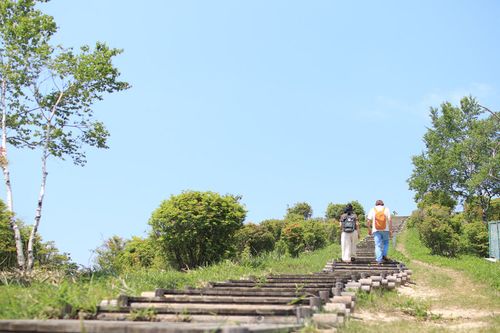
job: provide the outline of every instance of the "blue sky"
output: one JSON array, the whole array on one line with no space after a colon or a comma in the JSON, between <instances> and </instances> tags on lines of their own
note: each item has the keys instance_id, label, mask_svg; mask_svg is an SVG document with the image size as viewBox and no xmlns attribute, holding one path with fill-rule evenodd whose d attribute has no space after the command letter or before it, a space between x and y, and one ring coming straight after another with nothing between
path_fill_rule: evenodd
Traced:
<instances>
[{"instance_id":1,"label":"blue sky","mask_svg":"<svg viewBox=\"0 0 500 333\"><path fill-rule=\"evenodd\" d=\"M52 240L78 263L90 266L93 250L114 234L127 238L146 235L151 212L172 195L188 189L243 195L242 202L248 210L247 221L259 222L268 218L282 218L288 205L305 201L312 205L315 216L323 216L328 202L341 203L358 199L367 209L380 197L391 210L407 215L416 207L406 182L412 170L411 157L423 150L422 137L429 123L428 110L444 101L456 103L465 95L476 96L481 104L498 111L500 107L500 23L500 2L492 0L468 1L168 1L97 0L73 1L54 0L38 7L53 16L60 29L53 42L73 47L102 41L125 51L114 62L132 89L112 96L95 105L96 117L106 124L111 133L109 150L88 149L88 164L83 168L72 165L71 161L51 160L40 233L45 240ZM11 151L10 159L15 209L19 217L29 224L33 222L40 181L39 154Z\"/></svg>"}]
</instances>

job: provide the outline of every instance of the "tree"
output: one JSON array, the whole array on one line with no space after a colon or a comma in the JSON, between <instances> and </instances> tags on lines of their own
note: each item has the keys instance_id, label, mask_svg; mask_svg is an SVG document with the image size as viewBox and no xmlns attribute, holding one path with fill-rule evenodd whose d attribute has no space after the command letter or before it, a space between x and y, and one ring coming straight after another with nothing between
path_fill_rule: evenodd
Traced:
<instances>
[{"instance_id":1,"label":"tree","mask_svg":"<svg viewBox=\"0 0 500 333\"><path fill-rule=\"evenodd\" d=\"M70 48L54 47L49 43L57 28L53 18L35 9L36 2L47 2L43 0L5 0L0 3L0 97L2 140L0 165L3 170L7 194L7 204L10 211L14 212L13 197L7 151L7 143L16 148L38 149L41 154L41 181L34 221L27 245L27 264L20 232L13 216L11 222L16 244L18 266L23 269L31 270L34 263L33 245L41 219L47 178L47 158L52 157L63 159L70 157L76 165L84 165L86 161L83 147L87 145L99 148L107 148L107 139L109 134L103 123L94 119L93 106L95 102L103 99L104 94L111 93L127 89L129 85L125 82L118 81L119 73L112 63L112 58L123 52L99 42L92 48L83 45L77 52Z\"/></svg>"},{"instance_id":2,"label":"tree","mask_svg":"<svg viewBox=\"0 0 500 333\"><path fill-rule=\"evenodd\" d=\"M340 220L341 215L343 214L347 204L339 204L329 203L326 210L325 217L328 219L333 219ZM353 212L357 215L360 220L363 220L365 216L365 211L363 207L357 200L354 200L349 202L353 207Z\"/></svg>"},{"instance_id":3,"label":"tree","mask_svg":"<svg viewBox=\"0 0 500 333\"><path fill-rule=\"evenodd\" d=\"M292 207L287 207L287 213L285 217L286 218L288 218L293 215L297 215L303 217L304 221L312 217L313 212L312 208L308 203L304 202L294 204Z\"/></svg>"},{"instance_id":4,"label":"tree","mask_svg":"<svg viewBox=\"0 0 500 333\"><path fill-rule=\"evenodd\" d=\"M124 239L115 235L105 241L100 247L95 250L97 256L95 260L98 269L108 272L113 273L119 273L122 269L121 257L125 248L126 242Z\"/></svg>"},{"instance_id":5,"label":"tree","mask_svg":"<svg viewBox=\"0 0 500 333\"><path fill-rule=\"evenodd\" d=\"M240 196L226 195L222 196L217 193L210 192L187 191L162 202L158 208L153 212L149 222L152 228L152 238L158 242L168 259L180 269L189 268L210 264L221 260L229 255L234 246L234 233L242 227L246 214L244 207L239 202Z\"/></svg>"},{"instance_id":6,"label":"tree","mask_svg":"<svg viewBox=\"0 0 500 333\"><path fill-rule=\"evenodd\" d=\"M432 124L424 136L425 150L419 155L412 158L414 169L412 174L408 181L410 189L415 191L415 198L417 202L423 200L426 194L434 192L446 194L453 199L462 202L469 202L477 197L482 213L482 219L486 221L492 198L500 196L500 156L499 152L500 144L500 123L495 113L488 115L473 97L466 97L461 100L460 107L455 107L448 102L441 104L441 109L431 108L430 115Z\"/></svg>"},{"instance_id":7,"label":"tree","mask_svg":"<svg viewBox=\"0 0 500 333\"><path fill-rule=\"evenodd\" d=\"M346 204L339 204L329 203L327 207L325 217L328 219L334 219L338 221L343 213L346 206Z\"/></svg>"}]
</instances>

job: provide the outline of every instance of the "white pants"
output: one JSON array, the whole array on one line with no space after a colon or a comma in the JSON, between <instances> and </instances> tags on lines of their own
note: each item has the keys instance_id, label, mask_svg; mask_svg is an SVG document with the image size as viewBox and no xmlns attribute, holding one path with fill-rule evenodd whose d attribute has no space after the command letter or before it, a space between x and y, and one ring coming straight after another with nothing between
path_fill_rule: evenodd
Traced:
<instances>
[{"instance_id":1,"label":"white pants","mask_svg":"<svg viewBox=\"0 0 500 333\"><path fill-rule=\"evenodd\" d=\"M358 238L358 231L354 231L350 233L344 232L341 233L341 240L342 260L345 261L351 261L351 257L355 257L356 255L356 245Z\"/></svg>"}]
</instances>

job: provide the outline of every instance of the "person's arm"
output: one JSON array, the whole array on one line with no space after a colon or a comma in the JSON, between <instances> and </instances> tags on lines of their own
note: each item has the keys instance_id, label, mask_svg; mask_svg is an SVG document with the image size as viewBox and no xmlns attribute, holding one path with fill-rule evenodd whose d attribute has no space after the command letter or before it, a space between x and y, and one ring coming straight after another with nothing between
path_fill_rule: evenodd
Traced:
<instances>
[{"instance_id":1,"label":"person's arm","mask_svg":"<svg viewBox=\"0 0 500 333\"><path fill-rule=\"evenodd\" d=\"M371 213L373 212L370 210L367 216L366 223L366 225L368 230L368 234L371 235L372 233L372 218L373 218Z\"/></svg>"},{"instance_id":2,"label":"person's arm","mask_svg":"<svg viewBox=\"0 0 500 333\"><path fill-rule=\"evenodd\" d=\"M393 233L392 217L390 211L391 210L388 210L389 220L389 234L391 238Z\"/></svg>"}]
</instances>

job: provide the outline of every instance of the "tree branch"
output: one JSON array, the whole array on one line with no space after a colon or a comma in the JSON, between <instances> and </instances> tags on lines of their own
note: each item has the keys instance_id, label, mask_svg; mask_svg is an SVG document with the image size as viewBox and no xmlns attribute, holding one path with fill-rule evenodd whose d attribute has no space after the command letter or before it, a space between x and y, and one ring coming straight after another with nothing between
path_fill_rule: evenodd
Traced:
<instances>
[{"instance_id":1,"label":"tree branch","mask_svg":"<svg viewBox=\"0 0 500 333\"><path fill-rule=\"evenodd\" d=\"M500 120L500 116L497 114L500 112L496 112L492 111L489 109L479 104L477 105L482 108L493 115L493 116L497 118L497 120Z\"/></svg>"}]
</instances>

